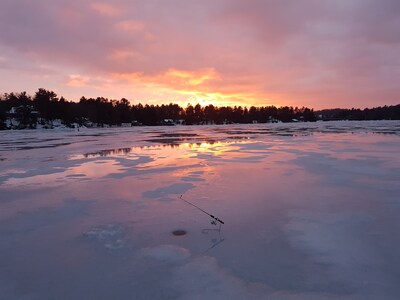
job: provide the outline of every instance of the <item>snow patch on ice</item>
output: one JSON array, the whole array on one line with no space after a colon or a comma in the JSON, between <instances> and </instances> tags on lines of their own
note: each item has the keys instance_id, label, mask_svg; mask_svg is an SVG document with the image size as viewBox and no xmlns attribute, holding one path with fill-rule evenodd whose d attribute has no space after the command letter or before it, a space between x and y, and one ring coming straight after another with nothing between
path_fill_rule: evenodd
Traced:
<instances>
[{"instance_id":1,"label":"snow patch on ice","mask_svg":"<svg viewBox=\"0 0 400 300\"><path fill-rule=\"evenodd\" d=\"M286 227L288 233L293 244L312 251L315 258L324 263L328 263L345 265L350 264L364 264L369 265L377 263L373 258L369 247L367 247L366 239L368 234L368 226L372 219L368 215L360 213L344 213L338 214L308 212L299 212L291 215L291 220Z\"/></svg>"},{"instance_id":2,"label":"snow patch on ice","mask_svg":"<svg viewBox=\"0 0 400 300\"><path fill-rule=\"evenodd\" d=\"M103 245L106 249L111 250L119 249L124 247L125 243L123 239L123 227L118 224L109 224L100 226L91 229L84 233L84 236L89 239L97 242Z\"/></svg>"},{"instance_id":3,"label":"snow patch on ice","mask_svg":"<svg viewBox=\"0 0 400 300\"><path fill-rule=\"evenodd\" d=\"M158 261L172 263L181 262L185 260L191 256L190 251L184 248L174 245L162 245L158 246L149 248L146 248L142 250L142 254L146 257L154 259Z\"/></svg>"},{"instance_id":4,"label":"snow patch on ice","mask_svg":"<svg viewBox=\"0 0 400 300\"><path fill-rule=\"evenodd\" d=\"M390 285L390 279L384 271L386 260L384 256L380 253L379 246L374 247L376 240L370 228L374 228L374 219L364 213L355 213L345 212L341 213L313 212L297 211L291 215L291 221L287 224L286 229L289 239L294 247L301 249L317 262L326 265L333 279L344 282L363 294L375 294L377 298L388 293L387 289Z\"/></svg>"},{"instance_id":5,"label":"snow patch on ice","mask_svg":"<svg viewBox=\"0 0 400 300\"><path fill-rule=\"evenodd\" d=\"M265 286L260 284L248 284L226 271L217 264L215 259L211 257L198 257L179 267L173 272L173 276L171 280L171 286L177 289L181 293L177 299L197 300L204 299L263 299L266 295L267 290Z\"/></svg>"}]
</instances>

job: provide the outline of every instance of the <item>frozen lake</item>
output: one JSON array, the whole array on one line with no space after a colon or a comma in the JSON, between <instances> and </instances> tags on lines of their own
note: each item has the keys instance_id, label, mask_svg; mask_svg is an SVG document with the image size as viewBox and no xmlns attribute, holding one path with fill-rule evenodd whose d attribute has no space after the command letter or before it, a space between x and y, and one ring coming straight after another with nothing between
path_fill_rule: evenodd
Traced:
<instances>
[{"instance_id":1,"label":"frozen lake","mask_svg":"<svg viewBox=\"0 0 400 300\"><path fill-rule=\"evenodd\" d=\"M341 122L203 126L142 127L108 129L5 131L0 133L0 299L312 299L400 299L400 121L382 121L378 122ZM179 195L225 222L219 232L209 216L180 199ZM174 230L182 230L183 235L173 235Z\"/></svg>"}]
</instances>

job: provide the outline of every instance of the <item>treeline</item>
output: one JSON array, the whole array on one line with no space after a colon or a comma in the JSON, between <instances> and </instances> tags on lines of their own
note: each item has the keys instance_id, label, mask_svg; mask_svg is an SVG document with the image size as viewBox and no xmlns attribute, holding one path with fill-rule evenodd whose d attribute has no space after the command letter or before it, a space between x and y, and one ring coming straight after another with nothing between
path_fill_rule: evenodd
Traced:
<instances>
[{"instance_id":1,"label":"treeline","mask_svg":"<svg viewBox=\"0 0 400 300\"><path fill-rule=\"evenodd\" d=\"M316 112L317 118L323 120L327 121L334 120L384 120L400 120L400 104L393 106L387 106L372 108L366 108L362 110L353 108L351 109L327 109Z\"/></svg>"},{"instance_id":2,"label":"treeline","mask_svg":"<svg viewBox=\"0 0 400 300\"><path fill-rule=\"evenodd\" d=\"M316 121L314 110L304 107L296 108L286 106L278 108L274 106L258 107L253 106L249 108L240 106L228 107L230 106L217 107L211 104L203 107L199 104L189 105L184 109L177 104L159 105L140 104L132 105L127 99L111 100L102 97L92 98L81 97L79 102L68 101L62 97L58 97L55 92L40 88L33 97L24 92L4 94L0 99L0 127L6 128L6 120L12 118L18 121L22 128L34 128L38 122L46 123L59 118L65 125L70 126L75 123L83 125L89 122L93 123L97 126L110 125L117 125L125 123L130 123L148 125L162 125L167 120L187 125L198 124L254 123L303 121Z\"/></svg>"},{"instance_id":3,"label":"treeline","mask_svg":"<svg viewBox=\"0 0 400 300\"><path fill-rule=\"evenodd\" d=\"M385 119L400 120L400 105L361 109L328 109L315 112L309 108L264 106L260 107L251 106L250 108L239 106L231 107L227 106L217 107L211 104L203 107L199 104L192 105L182 108L177 104L159 105L139 104L131 105L127 99L111 100L102 97L92 98L81 97L79 102L68 101L54 92L46 89L39 89L33 97L24 92L18 93L6 93L0 97L0 129L15 128L36 128L37 124L46 125L57 119L62 121L66 126L83 125L93 124L95 126L130 124L139 125L159 125L184 124L188 125L197 124L261 123L274 122L310 121L323 120L378 120ZM13 122L18 123L17 127Z\"/></svg>"}]
</instances>

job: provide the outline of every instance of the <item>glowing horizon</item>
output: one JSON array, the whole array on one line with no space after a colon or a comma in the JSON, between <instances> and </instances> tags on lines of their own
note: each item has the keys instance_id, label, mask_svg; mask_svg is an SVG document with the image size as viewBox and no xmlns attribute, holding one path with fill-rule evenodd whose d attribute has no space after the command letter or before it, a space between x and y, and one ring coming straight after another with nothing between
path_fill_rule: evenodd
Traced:
<instances>
[{"instance_id":1,"label":"glowing horizon","mask_svg":"<svg viewBox=\"0 0 400 300\"><path fill-rule=\"evenodd\" d=\"M176 103L182 106L193 104L224 106L304 106L317 109L338 107L347 108L355 107L360 108L400 104L400 88L397 81L400 77L399 36L400 3L389 0L376 2L372 0L326 1L261 1L219 0L215 1L173 0L168 2L132 0L71 2L63 0L39 0L34 2L22 0L17 3L13 1L0 2L0 93L27 91L31 95L39 88L49 89L71 101L78 101L80 97L103 97L111 99L127 98L131 103L156 104ZM385 22L376 22L384 17Z\"/></svg>"}]
</instances>

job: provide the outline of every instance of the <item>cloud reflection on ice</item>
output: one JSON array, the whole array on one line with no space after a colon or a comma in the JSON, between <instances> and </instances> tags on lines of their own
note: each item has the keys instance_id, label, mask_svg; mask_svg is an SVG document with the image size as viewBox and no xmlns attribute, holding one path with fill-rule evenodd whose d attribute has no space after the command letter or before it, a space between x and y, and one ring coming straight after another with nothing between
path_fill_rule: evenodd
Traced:
<instances>
[{"instance_id":1,"label":"cloud reflection on ice","mask_svg":"<svg viewBox=\"0 0 400 300\"><path fill-rule=\"evenodd\" d=\"M398 280L400 241L398 233L400 226L399 218L400 170L398 155L400 144L398 122L364 123L339 122L335 123L298 124L240 125L210 127L146 128L90 130L73 134L69 132L24 132L5 133L0 174L0 295L10 299L213 299L397 299L400 295ZM209 216L179 200L179 194L185 194L185 198L224 220L221 236L205 229L212 228ZM26 150L15 141L29 141L33 143ZM176 236L171 233L176 229L184 230L186 235Z\"/></svg>"},{"instance_id":2,"label":"cloud reflection on ice","mask_svg":"<svg viewBox=\"0 0 400 300\"><path fill-rule=\"evenodd\" d=\"M13 173L14 176L12 176L4 182L5 185L18 186L30 186L36 188L41 185L50 187L53 186L63 185L66 180L92 180L96 178L100 178L114 174L122 173L123 171L121 166L114 160L102 160L100 161L95 161L83 162L75 166L64 169L64 167L50 169L46 171L41 169L27 174L23 172L17 173Z\"/></svg>"}]
</instances>

